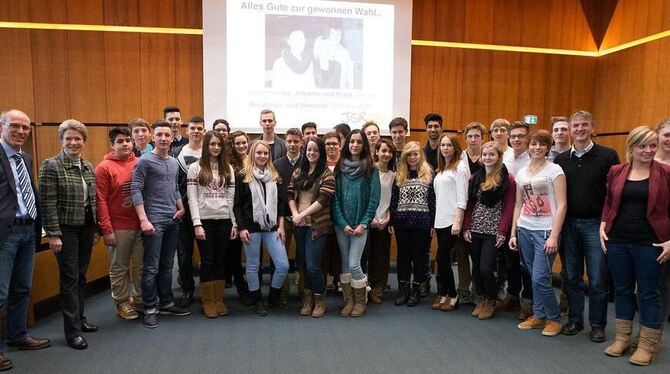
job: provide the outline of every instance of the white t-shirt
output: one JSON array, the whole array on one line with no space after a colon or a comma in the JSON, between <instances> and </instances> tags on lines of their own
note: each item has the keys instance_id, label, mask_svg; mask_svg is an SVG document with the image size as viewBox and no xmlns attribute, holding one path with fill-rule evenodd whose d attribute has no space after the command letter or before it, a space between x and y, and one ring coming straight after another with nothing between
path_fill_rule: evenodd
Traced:
<instances>
[{"instance_id":1,"label":"white t-shirt","mask_svg":"<svg viewBox=\"0 0 670 374\"><path fill-rule=\"evenodd\" d=\"M556 211L556 199L554 187L554 180L559 176L565 174L559 165L549 162L547 162L539 171L536 175L531 178L527 175L528 171L528 167L524 167L517 173L516 180L517 189L521 190L523 197L523 203L520 215L517 223L518 227L522 227L529 230L551 230Z\"/></svg>"},{"instance_id":2,"label":"white t-shirt","mask_svg":"<svg viewBox=\"0 0 670 374\"><path fill-rule=\"evenodd\" d=\"M516 178L519 171L530 163L530 157L527 151L523 152L519 157L515 156L513 148L509 147L503 154L503 162L507 168L508 172Z\"/></svg>"},{"instance_id":3,"label":"white t-shirt","mask_svg":"<svg viewBox=\"0 0 670 374\"><path fill-rule=\"evenodd\" d=\"M380 199L378 207L375 214L375 219L380 220L385 218L390 206L390 202L393 183L395 179L395 173L390 170L386 172L379 171L379 175L381 188L380 193Z\"/></svg>"},{"instance_id":4,"label":"white t-shirt","mask_svg":"<svg viewBox=\"0 0 670 374\"><path fill-rule=\"evenodd\" d=\"M467 161L461 160L455 170L447 170L436 174L433 181L436 200L436 207L434 228L446 228L452 225L455 221L456 213L458 208L465 210L468 198L468 184L470 176L469 168Z\"/></svg>"}]
</instances>

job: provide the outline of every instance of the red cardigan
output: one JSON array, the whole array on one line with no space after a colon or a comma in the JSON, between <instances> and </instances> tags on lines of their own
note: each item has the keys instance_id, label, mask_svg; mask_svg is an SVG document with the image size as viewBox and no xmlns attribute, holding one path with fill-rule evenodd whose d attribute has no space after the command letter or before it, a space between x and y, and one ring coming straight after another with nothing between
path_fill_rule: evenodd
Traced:
<instances>
[{"instance_id":1,"label":"red cardigan","mask_svg":"<svg viewBox=\"0 0 670 374\"><path fill-rule=\"evenodd\" d=\"M670 240L670 165L664 164L655 160L651 162L649 181L649 192L647 208L647 219L659 239L663 242ZM631 167L630 163L616 165L611 167L607 177L607 193L602 215L601 221L605 223L605 232L608 234L619 211L622 192Z\"/></svg>"}]
</instances>

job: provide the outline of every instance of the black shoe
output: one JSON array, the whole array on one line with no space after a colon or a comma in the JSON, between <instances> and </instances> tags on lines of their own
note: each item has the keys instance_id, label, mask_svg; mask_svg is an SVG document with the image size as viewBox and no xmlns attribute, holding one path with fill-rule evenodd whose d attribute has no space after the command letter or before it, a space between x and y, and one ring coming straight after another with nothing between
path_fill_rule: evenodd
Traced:
<instances>
[{"instance_id":1,"label":"black shoe","mask_svg":"<svg viewBox=\"0 0 670 374\"><path fill-rule=\"evenodd\" d=\"M394 305L399 306L404 305L408 302L409 292L409 287L408 282L401 281L400 283L399 281L399 288L398 293L394 301Z\"/></svg>"},{"instance_id":2,"label":"black shoe","mask_svg":"<svg viewBox=\"0 0 670 374\"><path fill-rule=\"evenodd\" d=\"M419 293L420 297L425 297L429 295L431 291L431 287L430 280L426 280L420 284L420 288Z\"/></svg>"},{"instance_id":3,"label":"black shoe","mask_svg":"<svg viewBox=\"0 0 670 374\"><path fill-rule=\"evenodd\" d=\"M413 286L411 291L407 300L407 306L412 307L418 305L420 300L420 289L423 285L415 283Z\"/></svg>"},{"instance_id":4,"label":"black shoe","mask_svg":"<svg viewBox=\"0 0 670 374\"><path fill-rule=\"evenodd\" d=\"M573 320L570 320L562 327L561 332L562 334L571 336L577 334L584 329L584 325Z\"/></svg>"},{"instance_id":5,"label":"black shoe","mask_svg":"<svg viewBox=\"0 0 670 374\"><path fill-rule=\"evenodd\" d=\"M605 329L601 327L592 327L590 334L590 340L593 342L599 343L607 341L606 340L606 338Z\"/></svg>"},{"instance_id":6,"label":"black shoe","mask_svg":"<svg viewBox=\"0 0 670 374\"><path fill-rule=\"evenodd\" d=\"M82 317L81 320L81 331L85 333L90 333L98 331L98 327L97 326L90 323L88 323L87 319L84 317Z\"/></svg>"},{"instance_id":7,"label":"black shoe","mask_svg":"<svg viewBox=\"0 0 670 374\"><path fill-rule=\"evenodd\" d=\"M261 290L260 289L255 291L251 292L251 296L253 297L254 301L254 311L257 315L262 316L267 316L268 314L267 310L266 310Z\"/></svg>"},{"instance_id":8,"label":"black shoe","mask_svg":"<svg viewBox=\"0 0 670 374\"><path fill-rule=\"evenodd\" d=\"M157 328L158 327L157 314L153 313L155 314L144 314L143 318L143 322L145 327L151 329Z\"/></svg>"},{"instance_id":9,"label":"black shoe","mask_svg":"<svg viewBox=\"0 0 670 374\"><path fill-rule=\"evenodd\" d=\"M192 304L193 300L193 292L185 291L183 294L174 300L175 305L182 308L186 308L190 306Z\"/></svg>"},{"instance_id":10,"label":"black shoe","mask_svg":"<svg viewBox=\"0 0 670 374\"><path fill-rule=\"evenodd\" d=\"M238 293L240 301L243 306L250 306L254 305L255 301L255 300L247 289L238 289Z\"/></svg>"},{"instance_id":11,"label":"black shoe","mask_svg":"<svg viewBox=\"0 0 670 374\"><path fill-rule=\"evenodd\" d=\"M175 304L169 307L159 309L159 313L163 315L186 316L191 314L191 312L187 309L180 307Z\"/></svg>"},{"instance_id":12,"label":"black shoe","mask_svg":"<svg viewBox=\"0 0 670 374\"><path fill-rule=\"evenodd\" d=\"M77 350L83 350L89 347L85 339L81 336L78 336L72 339L68 339L67 342L70 347Z\"/></svg>"},{"instance_id":13,"label":"black shoe","mask_svg":"<svg viewBox=\"0 0 670 374\"><path fill-rule=\"evenodd\" d=\"M267 306L270 308L277 308L281 307L281 289L271 287L269 293L267 301Z\"/></svg>"},{"instance_id":14,"label":"black shoe","mask_svg":"<svg viewBox=\"0 0 670 374\"><path fill-rule=\"evenodd\" d=\"M280 306L285 309L288 308L289 293L286 291L282 289L280 293Z\"/></svg>"}]
</instances>

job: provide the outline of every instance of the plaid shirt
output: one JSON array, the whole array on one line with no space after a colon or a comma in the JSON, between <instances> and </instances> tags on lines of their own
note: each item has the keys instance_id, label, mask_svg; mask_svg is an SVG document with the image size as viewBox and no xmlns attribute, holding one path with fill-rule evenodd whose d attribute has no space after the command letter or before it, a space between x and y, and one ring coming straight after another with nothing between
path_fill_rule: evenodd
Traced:
<instances>
[{"instance_id":1,"label":"plaid shirt","mask_svg":"<svg viewBox=\"0 0 670 374\"><path fill-rule=\"evenodd\" d=\"M42 217L43 221L43 227L47 236L62 236L60 225L85 225L85 202L82 176L88 187L88 197L95 221L96 203L96 183L94 169L91 163L82 159L80 169L63 151L55 156L44 160L39 172L39 179Z\"/></svg>"}]
</instances>

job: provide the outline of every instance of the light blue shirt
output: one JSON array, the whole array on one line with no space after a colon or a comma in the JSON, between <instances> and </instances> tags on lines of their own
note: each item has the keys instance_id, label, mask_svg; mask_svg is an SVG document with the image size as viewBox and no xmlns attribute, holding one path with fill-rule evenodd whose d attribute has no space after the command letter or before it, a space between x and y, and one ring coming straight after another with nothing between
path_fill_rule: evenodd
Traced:
<instances>
[{"instance_id":1,"label":"light blue shirt","mask_svg":"<svg viewBox=\"0 0 670 374\"><path fill-rule=\"evenodd\" d=\"M20 152L18 152L8 144L3 140L5 139L0 139L0 142L8 158L12 171L14 179L17 198L18 208L16 213L16 217L22 218L28 216L27 208L23 197L21 188L19 182L16 161L12 156L17 153L20 154ZM27 172L28 172L27 168L28 166L24 163Z\"/></svg>"},{"instance_id":2,"label":"light blue shirt","mask_svg":"<svg viewBox=\"0 0 670 374\"><path fill-rule=\"evenodd\" d=\"M571 156L575 156L579 158L580 158L590 151L593 147L594 144L591 140L588 146L582 151L580 152L575 149L574 145L572 146L571 151Z\"/></svg>"}]
</instances>

